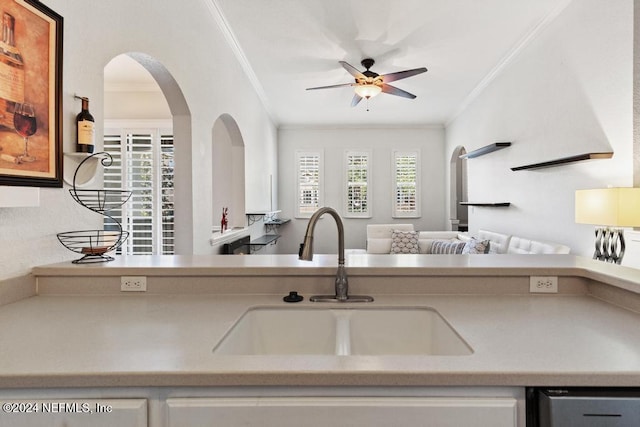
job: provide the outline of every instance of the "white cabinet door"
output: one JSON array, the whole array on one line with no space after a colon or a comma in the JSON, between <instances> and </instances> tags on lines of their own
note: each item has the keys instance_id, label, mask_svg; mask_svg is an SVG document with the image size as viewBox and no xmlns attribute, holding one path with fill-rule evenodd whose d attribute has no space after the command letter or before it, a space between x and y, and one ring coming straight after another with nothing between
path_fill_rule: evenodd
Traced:
<instances>
[{"instance_id":1,"label":"white cabinet door","mask_svg":"<svg viewBox=\"0 0 640 427\"><path fill-rule=\"evenodd\" d=\"M332 397L319 397L317 398L176 398L167 400L169 422L168 427L253 426L268 427L331 426L369 427L384 426L485 427L517 427L517 400L512 398L410 397L365 398L349 397L340 398Z\"/></svg>"},{"instance_id":2,"label":"white cabinet door","mask_svg":"<svg viewBox=\"0 0 640 427\"><path fill-rule=\"evenodd\" d=\"M147 427L147 399L22 399L18 400L2 399L0 413L0 426L23 427L115 427Z\"/></svg>"}]
</instances>

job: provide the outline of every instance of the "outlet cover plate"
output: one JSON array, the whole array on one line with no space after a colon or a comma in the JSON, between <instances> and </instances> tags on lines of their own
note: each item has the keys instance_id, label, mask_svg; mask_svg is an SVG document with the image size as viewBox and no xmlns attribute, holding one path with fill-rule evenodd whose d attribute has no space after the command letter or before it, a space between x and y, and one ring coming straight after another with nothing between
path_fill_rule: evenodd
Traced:
<instances>
[{"instance_id":1,"label":"outlet cover plate","mask_svg":"<svg viewBox=\"0 0 640 427\"><path fill-rule=\"evenodd\" d=\"M558 293L558 276L530 276L530 293Z\"/></svg>"},{"instance_id":2,"label":"outlet cover plate","mask_svg":"<svg viewBox=\"0 0 640 427\"><path fill-rule=\"evenodd\" d=\"M130 292L145 292L147 289L146 276L121 276L121 291Z\"/></svg>"}]
</instances>

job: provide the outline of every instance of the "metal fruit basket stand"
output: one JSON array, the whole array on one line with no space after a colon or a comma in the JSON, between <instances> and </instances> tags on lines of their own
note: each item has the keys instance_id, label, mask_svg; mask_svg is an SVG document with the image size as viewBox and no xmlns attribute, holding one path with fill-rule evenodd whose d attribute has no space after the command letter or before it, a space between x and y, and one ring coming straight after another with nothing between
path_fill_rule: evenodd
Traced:
<instances>
[{"instance_id":1,"label":"metal fruit basket stand","mask_svg":"<svg viewBox=\"0 0 640 427\"><path fill-rule=\"evenodd\" d=\"M73 186L69 191L73 199L82 206L101 215L110 219L114 226L112 230L86 230L58 233L57 238L63 246L72 251L84 256L71 262L78 264L102 262L115 260L112 256L106 254L115 250L123 244L129 236L129 232L123 230L121 225L109 212L122 206L131 198L131 191L111 189L78 189L76 185L76 179L78 172L86 162L93 158L98 159L104 168L112 165L114 159L109 153L100 152L91 155L84 159L77 167L73 178Z\"/></svg>"}]
</instances>

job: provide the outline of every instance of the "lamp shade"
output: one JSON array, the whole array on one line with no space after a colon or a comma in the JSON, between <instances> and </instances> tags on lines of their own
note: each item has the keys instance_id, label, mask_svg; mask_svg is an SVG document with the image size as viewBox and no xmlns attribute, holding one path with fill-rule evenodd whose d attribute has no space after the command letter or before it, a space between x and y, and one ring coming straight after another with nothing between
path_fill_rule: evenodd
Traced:
<instances>
[{"instance_id":1,"label":"lamp shade","mask_svg":"<svg viewBox=\"0 0 640 427\"><path fill-rule=\"evenodd\" d=\"M377 95L383 90L380 86L373 84L365 84L363 85L359 85L355 86L355 91L360 97L368 99Z\"/></svg>"},{"instance_id":2,"label":"lamp shade","mask_svg":"<svg viewBox=\"0 0 640 427\"><path fill-rule=\"evenodd\" d=\"M621 188L614 188L577 190L575 194L575 222L577 223L623 227L633 227L640 226L640 188L630 187Z\"/></svg>"}]
</instances>

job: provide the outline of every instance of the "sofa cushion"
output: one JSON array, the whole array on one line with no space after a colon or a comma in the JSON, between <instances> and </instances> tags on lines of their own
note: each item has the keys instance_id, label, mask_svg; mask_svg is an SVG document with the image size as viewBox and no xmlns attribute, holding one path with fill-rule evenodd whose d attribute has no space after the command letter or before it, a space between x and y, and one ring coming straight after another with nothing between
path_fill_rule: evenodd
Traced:
<instances>
[{"instance_id":1,"label":"sofa cushion","mask_svg":"<svg viewBox=\"0 0 640 427\"><path fill-rule=\"evenodd\" d=\"M463 250L467 243L462 241L456 240L435 240L432 244L430 253L435 254L461 254Z\"/></svg>"},{"instance_id":2,"label":"sofa cushion","mask_svg":"<svg viewBox=\"0 0 640 427\"><path fill-rule=\"evenodd\" d=\"M514 236L512 236L506 253L515 254L567 254L571 251L569 247L559 244L548 242L537 241Z\"/></svg>"},{"instance_id":3,"label":"sofa cushion","mask_svg":"<svg viewBox=\"0 0 640 427\"><path fill-rule=\"evenodd\" d=\"M466 234L456 231L419 231L419 245L420 253L425 254L433 253L431 251L433 242L437 240L460 241L466 241L471 237Z\"/></svg>"},{"instance_id":4,"label":"sofa cushion","mask_svg":"<svg viewBox=\"0 0 640 427\"><path fill-rule=\"evenodd\" d=\"M419 250L418 233L415 231L409 231L393 230L392 232L390 254L418 254Z\"/></svg>"},{"instance_id":5,"label":"sofa cushion","mask_svg":"<svg viewBox=\"0 0 640 427\"><path fill-rule=\"evenodd\" d=\"M392 240L389 236L389 238L383 238L367 239L367 247L366 252L372 254L389 254L391 246Z\"/></svg>"},{"instance_id":6,"label":"sofa cushion","mask_svg":"<svg viewBox=\"0 0 640 427\"><path fill-rule=\"evenodd\" d=\"M366 229L367 231L367 243L366 247L367 253L382 254L389 254L391 247L391 234L393 230L410 231L414 230L413 224L368 224Z\"/></svg>"},{"instance_id":7,"label":"sofa cushion","mask_svg":"<svg viewBox=\"0 0 640 427\"><path fill-rule=\"evenodd\" d=\"M507 253L507 250L511 236L509 235L494 232L483 230L478 230L478 240L489 240L490 244L489 253L497 253L502 254Z\"/></svg>"},{"instance_id":8,"label":"sofa cushion","mask_svg":"<svg viewBox=\"0 0 640 427\"><path fill-rule=\"evenodd\" d=\"M490 240L478 240L474 238L470 238L466 243L463 249L462 254L484 254L489 253L490 247Z\"/></svg>"}]
</instances>

